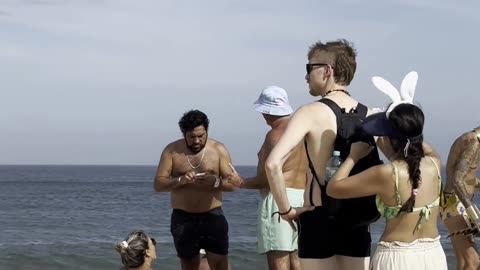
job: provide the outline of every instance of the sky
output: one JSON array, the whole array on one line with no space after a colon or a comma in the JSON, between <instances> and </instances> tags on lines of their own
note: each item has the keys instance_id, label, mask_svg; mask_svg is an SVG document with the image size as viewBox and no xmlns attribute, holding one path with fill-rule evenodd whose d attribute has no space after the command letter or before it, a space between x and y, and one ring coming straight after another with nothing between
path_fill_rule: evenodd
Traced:
<instances>
[{"instance_id":1,"label":"sky","mask_svg":"<svg viewBox=\"0 0 480 270\"><path fill-rule=\"evenodd\" d=\"M277 85L287 90L293 108L317 99L309 95L304 76L309 46L316 42L344 38L352 42L357 50L357 71L349 90L360 102L373 107L384 107L390 99L371 84L371 76L382 76L399 88L403 76L413 69L419 73L416 98L426 113L425 138L441 155L445 162L451 144L457 136L480 125L479 103L480 93L475 76L480 60L478 52L480 17L477 13L480 8L479 1L411 0L288 1L218 0L206 1L162 0L1 0L0 6L0 76L2 83L0 94L0 164L82 164L115 165L157 165L163 148L169 143L182 137L177 123L182 114L191 109L203 110L210 117L209 137L226 144L235 165L257 165L256 154L268 129L261 115L251 108L262 89L270 85Z\"/></svg>"}]
</instances>

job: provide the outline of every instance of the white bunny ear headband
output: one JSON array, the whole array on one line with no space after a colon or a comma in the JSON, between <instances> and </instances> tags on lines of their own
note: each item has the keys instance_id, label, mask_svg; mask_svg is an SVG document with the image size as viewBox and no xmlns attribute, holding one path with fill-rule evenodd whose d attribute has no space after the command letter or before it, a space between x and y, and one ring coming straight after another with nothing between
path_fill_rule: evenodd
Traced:
<instances>
[{"instance_id":1,"label":"white bunny ear headband","mask_svg":"<svg viewBox=\"0 0 480 270\"><path fill-rule=\"evenodd\" d=\"M372 81L376 88L384 93L391 98L392 104L387 108L386 113L386 117L388 118L391 111L397 106L404 103L413 104L413 99L415 92L418 76L417 72L411 71L406 75L402 81L400 91L399 91L388 81L381 77L377 76L372 77Z\"/></svg>"}]
</instances>

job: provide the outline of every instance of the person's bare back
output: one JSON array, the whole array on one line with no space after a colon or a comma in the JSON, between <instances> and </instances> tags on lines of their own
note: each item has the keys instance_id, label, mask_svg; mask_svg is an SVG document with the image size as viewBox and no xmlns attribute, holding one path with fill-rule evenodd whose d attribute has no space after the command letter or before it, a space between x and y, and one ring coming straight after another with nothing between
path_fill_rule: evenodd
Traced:
<instances>
[{"instance_id":1,"label":"person's bare back","mask_svg":"<svg viewBox=\"0 0 480 270\"><path fill-rule=\"evenodd\" d=\"M309 153L314 169L322 184L325 182L325 170L327 162L331 158L336 137L337 124L336 123L336 117L333 111L325 104L319 102L315 102L302 106L306 114L318 115L318 117L313 117L309 118L311 127L319 127L317 128L308 128L310 129L306 137L307 147L306 151ZM307 178L307 184L305 188L304 200L306 206L322 206L322 201L320 187L314 184L312 186L312 181L315 181L313 176ZM349 96L339 95L330 97L331 100L338 104L347 111L357 106L359 102ZM312 202L310 202L309 193L312 192ZM311 192L309 189L313 187Z\"/></svg>"},{"instance_id":2,"label":"person's bare back","mask_svg":"<svg viewBox=\"0 0 480 270\"><path fill-rule=\"evenodd\" d=\"M307 165L305 149L304 144L300 143L292 150L288 158L285 162L282 168L283 173L285 178L285 184L287 188L304 189L306 183ZM288 124L288 118L283 121L277 126L272 127L272 130L269 131L266 136L264 145L274 146L282 136ZM270 146L268 151L263 151L263 146L261 150L266 153L261 156L264 163L270 152L271 148Z\"/></svg>"}]
</instances>

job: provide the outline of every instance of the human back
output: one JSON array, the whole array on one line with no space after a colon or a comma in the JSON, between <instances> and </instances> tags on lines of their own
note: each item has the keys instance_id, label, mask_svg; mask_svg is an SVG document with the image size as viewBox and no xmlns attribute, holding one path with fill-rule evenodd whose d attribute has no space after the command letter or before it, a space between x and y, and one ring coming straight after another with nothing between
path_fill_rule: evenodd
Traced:
<instances>
[{"instance_id":1,"label":"human back","mask_svg":"<svg viewBox=\"0 0 480 270\"><path fill-rule=\"evenodd\" d=\"M381 206L383 201L383 208L379 208L386 221L385 230L380 240L372 260L374 269L390 269L389 266L397 268L424 269L447 269L446 257L440 242L437 224L440 208L441 184L441 161L438 155L424 141L423 129L424 125L424 115L421 109L407 100L407 104L393 102L385 114L382 113L365 120L364 126L372 135L382 136L379 145L384 151L385 156L393 162L374 169L380 170L379 174L381 190L378 194L377 206ZM381 128L386 132L382 135ZM410 96L413 99L414 90Z\"/></svg>"},{"instance_id":2,"label":"human back","mask_svg":"<svg viewBox=\"0 0 480 270\"><path fill-rule=\"evenodd\" d=\"M415 229L421 218L422 213L419 211L401 213L394 218L386 219L385 229L379 241L391 242L396 241L405 242L409 243L422 238L435 238L439 236L437 222L439 214L439 206L435 207L430 207L430 211L428 220L421 220L421 226L417 229ZM388 164L382 165L384 170L389 171L384 179L392 188L384 190L379 196L384 203L389 206L397 206L396 191L394 187L395 179L395 167L396 165L398 176L398 193L400 196L400 205L404 205L411 195L412 191L412 186L408 169L408 165L403 161L395 161ZM421 172L421 184L418 188L418 192L414 207L419 208L429 205L439 199L439 192L441 184L436 166L440 166L440 162L437 158L428 156L421 159L419 169Z\"/></svg>"},{"instance_id":3,"label":"human back","mask_svg":"<svg viewBox=\"0 0 480 270\"><path fill-rule=\"evenodd\" d=\"M299 143L292 151L282 167L282 171L284 175L285 179L285 184L287 188L304 189L306 182L307 166L305 150L305 146L303 143ZM283 117L283 121L279 122L279 125L273 127L266 136L268 141L270 145L275 145L283 134L288 124L290 117ZM263 160L267 159L265 157Z\"/></svg>"},{"instance_id":4,"label":"human back","mask_svg":"<svg viewBox=\"0 0 480 270\"><path fill-rule=\"evenodd\" d=\"M305 139L307 147L306 148L310 157L314 170L321 184L325 184L325 178L326 166L332 155L335 146L335 142L337 134L337 125L335 113L325 104L317 101L310 104L305 105L306 109L310 110L312 114L320 115L312 120L312 127ZM306 206L322 206L322 197L320 187L315 182L315 178L313 175L307 178L307 183L305 188L304 199ZM340 108L344 108L347 112L358 105L358 101L348 95L339 94L341 95L333 95L330 97L325 97L335 102ZM312 194L312 201L310 201L310 191Z\"/></svg>"},{"instance_id":5,"label":"human back","mask_svg":"<svg viewBox=\"0 0 480 270\"><path fill-rule=\"evenodd\" d=\"M378 196L385 206L382 213L386 220L386 227L381 240L389 242L398 241L409 243L420 238L428 238L433 239L438 237L437 220L439 213L439 206L441 187L441 161L438 155L433 151L426 149L423 139L424 115L420 108L412 104L400 104L395 106L387 116L378 115L392 127L392 133L380 138L379 146L384 149L384 153L392 162L378 169L382 171L381 175L384 187ZM374 116L364 122L367 126L376 120ZM380 132L372 130L371 132Z\"/></svg>"}]
</instances>

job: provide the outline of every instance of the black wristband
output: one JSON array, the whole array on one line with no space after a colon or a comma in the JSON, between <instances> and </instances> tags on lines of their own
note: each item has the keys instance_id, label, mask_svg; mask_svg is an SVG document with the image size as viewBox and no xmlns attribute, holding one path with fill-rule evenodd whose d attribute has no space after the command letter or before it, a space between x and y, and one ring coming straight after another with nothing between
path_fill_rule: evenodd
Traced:
<instances>
[{"instance_id":1,"label":"black wristband","mask_svg":"<svg viewBox=\"0 0 480 270\"><path fill-rule=\"evenodd\" d=\"M280 222L280 217L283 215L285 215L291 212L293 208L291 205L290 207L286 212L282 213L281 213L278 211L277 211L273 213L272 212L272 217L276 214L280 215L278 217L278 222Z\"/></svg>"}]
</instances>

